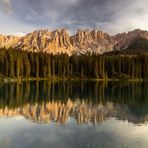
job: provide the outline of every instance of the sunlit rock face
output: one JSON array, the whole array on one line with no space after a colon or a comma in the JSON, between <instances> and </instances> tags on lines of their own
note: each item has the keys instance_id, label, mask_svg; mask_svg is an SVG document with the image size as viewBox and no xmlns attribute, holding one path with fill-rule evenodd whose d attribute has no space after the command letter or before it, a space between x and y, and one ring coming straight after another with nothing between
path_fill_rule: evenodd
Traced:
<instances>
[{"instance_id":1,"label":"sunlit rock face","mask_svg":"<svg viewBox=\"0 0 148 148\"><path fill-rule=\"evenodd\" d=\"M13 36L9 35L8 36L0 35L0 48L6 47L7 48L11 47L17 44L20 38L20 37Z\"/></svg>"},{"instance_id":2,"label":"sunlit rock face","mask_svg":"<svg viewBox=\"0 0 148 148\"><path fill-rule=\"evenodd\" d=\"M115 50L119 50L127 48L133 41L139 37L143 38L148 39L148 31L139 30L139 29L127 33L123 33L112 36L100 30L98 30L92 29L94 30L86 29L79 29L76 34L72 35L70 35L69 31L66 29L58 29L54 31L50 31L48 29L44 30L38 30L28 34L27 35L22 37L8 36L4 36L0 35L0 47L8 47L6 48L12 47L19 50L24 50L26 51L50 53L54 54L67 53L68 55L77 54L95 53L100 54L111 51Z\"/></svg>"},{"instance_id":3,"label":"sunlit rock face","mask_svg":"<svg viewBox=\"0 0 148 148\"><path fill-rule=\"evenodd\" d=\"M83 30L79 29L77 33L71 37L67 29L59 29L52 32L45 30L34 31L34 32L29 34L22 38L19 42L15 47L25 50L33 51L38 52L40 51L50 53L56 54L59 53L66 53L70 55L75 54L84 54L89 52L92 53L102 53L107 51L111 51L113 48L114 42L110 36L106 33L101 32L103 31L91 30Z\"/></svg>"},{"instance_id":4,"label":"sunlit rock face","mask_svg":"<svg viewBox=\"0 0 148 148\"><path fill-rule=\"evenodd\" d=\"M65 53L70 54L72 53L74 49L70 41L70 35L68 31L69 30L63 29L58 29L60 30L56 30L52 32L52 40L50 44L49 42L49 45L46 49L47 52L54 53L54 54L59 53Z\"/></svg>"},{"instance_id":5,"label":"sunlit rock face","mask_svg":"<svg viewBox=\"0 0 148 148\"><path fill-rule=\"evenodd\" d=\"M70 37L69 32L65 29L58 29L60 30L56 30L52 32L51 32L48 30L41 30L35 31L32 33L28 34L22 38L20 39L19 43L15 45L15 47L26 51L43 52L56 54L59 53L66 53L70 54L73 50L73 47L70 42Z\"/></svg>"},{"instance_id":6,"label":"sunlit rock face","mask_svg":"<svg viewBox=\"0 0 148 148\"><path fill-rule=\"evenodd\" d=\"M73 36L71 38L72 43L75 48L76 52L79 53L80 53L84 54L88 52L92 53L96 53L100 54L108 51L112 51L113 50L114 42L109 34L103 32L98 30L87 30L89 29L83 30L79 29L77 33Z\"/></svg>"},{"instance_id":7,"label":"sunlit rock face","mask_svg":"<svg viewBox=\"0 0 148 148\"><path fill-rule=\"evenodd\" d=\"M14 47L18 48L22 50L29 51L37 52L41 51L45 52L44 51L48 43L50 42L51 38L51 32L47 30L39 30L28 34L20 39L19 41Z\"/></svg>"},{"instance_id":8,"label":"sunlit rock face","mask_svg":"<svg viewBox=\"0 0 148 148\"><path fill-rule=\"evenodd\" d=\"M136 29L136 30L128 32L129 33L124 33L118 34L114 36L113 35L113 40L115 40L116 44L114 45L115 49L124 49L128 47L133 41L139 37L141 37L145 39L148 39L148 31L143 31L139 29Z\"/></svg>"}]
</instances>

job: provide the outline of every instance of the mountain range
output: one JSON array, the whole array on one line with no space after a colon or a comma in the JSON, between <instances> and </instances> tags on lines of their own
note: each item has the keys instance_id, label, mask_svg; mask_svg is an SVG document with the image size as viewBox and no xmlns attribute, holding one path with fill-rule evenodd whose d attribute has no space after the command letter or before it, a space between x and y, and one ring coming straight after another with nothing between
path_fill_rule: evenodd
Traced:
<instances>
[{"instance_id":1,"label":"mountain range","mask_svg":"<svg viewBox=\"0 0 148 148\"><path fill-rule=\"evenodd\" d=\"M148 31L137 29L133 31L131 31L127 33L121 33L113 36L108 34L108 33L98 30L92 29L94 30L86 29L79 29L76 34L71 35L67 29L59 29L54 31L50 31L47 29L45 30L37 30L22 37L20 37L9 35L0 35L0 48L6 47L7 48L12 48L19 49L25 51L53 53L54 54L62 53L66 53L70 55L75 54L95 53L101 54L107 52L118 50L130 49L134 47L141 48L143 48L142 44L146 42L146 44L144 44L144 50L147 49L148 45ZM140 39L140 46L136 44Z\"/></svg>"}]
</instances>

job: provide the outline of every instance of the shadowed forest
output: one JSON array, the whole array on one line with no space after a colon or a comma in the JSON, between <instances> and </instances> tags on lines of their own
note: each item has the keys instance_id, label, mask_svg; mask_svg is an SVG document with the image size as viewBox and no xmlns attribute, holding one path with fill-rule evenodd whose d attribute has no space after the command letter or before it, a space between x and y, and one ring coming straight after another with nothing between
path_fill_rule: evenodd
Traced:
<instances>
[{"instance_id":1,"label":"shadowed forest","mask_svg":"<svg viewBox=\"0 0 148 148\"><path fill-rule=\"evenodd\" d=\"M0 49L0 77L6 77L15 79L30 78L38 78L36 79L44 78L51 79L56 78L69 79L73 79L77 78L82 79L100 79L104 80L111 79L148 79L148 54L133 54L135 53L129 54L126 53L122 54L118 53L99 55L89 53L85 55L75 55L69 56L66 54L62 54L56 55L44 53L39 52L39 53L30 52L22 51L12 49L6 50L8 49Z\"/></svg>"}]
</instances>

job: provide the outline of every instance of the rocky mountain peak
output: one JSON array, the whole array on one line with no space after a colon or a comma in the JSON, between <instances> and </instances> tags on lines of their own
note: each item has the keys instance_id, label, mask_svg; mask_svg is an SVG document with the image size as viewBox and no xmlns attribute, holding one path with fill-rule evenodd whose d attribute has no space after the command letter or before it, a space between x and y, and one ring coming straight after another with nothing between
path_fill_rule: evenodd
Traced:
<instances>
[{"instance_id":1,"label":"rocky mountain peak","mask_svg":"<svg viewBox=\"0 0 148 148\"><path fill-rule=\"evenodd\" d=\"M51 39L50 35L51 37L51 33L50 31L46 29L47 30L37 30L33 32L28 34L20 39L18 43L18 44L15 45L15 47L16 47L23 50L34 51L34 52L43 51L44 53L44 47L45 49L48 43L48 41L49 43Z\"/></svg>"},{"instance_id":2,"label":"rocky mountain peak","mask_svg":"<svg viewBox=\"0 0 148 148\"><path fill-rule=\"evenodd\" d=\"M5 35L7 36L3 35L0 35L0 48L7 47L5 48L9 48L11 46L15 45L18 41L20 38L20 37L13 36L11 35Z\"/></svg>"},{"instance_id":3,"label":"rocky mountain peak","mask_svg":"<svg viewBox=\"0 0 148 148\"><path fill-rule=\"evenodd\" d=\"M110 37L107 33L105 33L102 31L94 29L92 30L87 29L83 30L84 29L79 29L77 33L72 37L74 39L78 42L85 43L83 42L98 41L102 39L106 39Z\"/></svg>"},{"instance_id":4,"label":"rocky mountain peak","mask_svg":"<svg viewBox=\"0 0 148 148\"><path fill-rule=\"evenodd\" d=\"M94 30L91 31L92 38L95 40L99 40L103 38L104 39L110 38L109 34L105 33L102 31L94 29Z\"/></svg>"},{"instance_id":5,"label":"rocky mountain peak","mask_svg":"<svg viewBox=\"0 0 148 148\"><path fill-rule=\"evenodd\" d=\"M53 31L51 34L51 41L48 45L46 49L46 51L52 53L50 52L55 53L66 53L70 54L70 53L73 49L73 47L70 41L70 35L67 29L60 29Z\"/></svg>"},{"instance_id":6,"label":"rocky mountain peak","mask_svg":"<svg viewBox=\"0 0 148 148\"><path fill-rule=\"evenodd\" d=\"M85 30L79 29L77 32L72 38L73 39L78 42L81 43L86 42L91 39L90 30L86 29Z\"/></svg>"},{"instance_id":7,"label":"rocky mountain peak","mask_svg":"<svg viewBox=\"0 0 148 148\"><path fill-rule=\"evenodd\" d=\"M117 41L116 42L115 46L113 47L116 49L126 49L129 45L129 44L139 37L141 37L147 39L148 39L148 31L144 31L139 29L137 29L133 31L129 31L128 33L123 32L125 33L118 34L114 36L113 35L113 40Z\"/></svg>"},{"instance_id":8,"label":"rocky mountain peak","mask_svg":"<svg viewBox=\"0 0 148 148\"><path fill-rule=\"evenodd\" d=\"M37 52L44 52L56 54L61 53L66 53L70 55L74 53L79 54L84 54L88 52L93 53L97 53L101 54L109 51L126 49L131 43L139 37L148 40L148 31L144 31L139 29L133 30L135 31L130 31L126 33L121 33L114 36L110 36L109 34L104 32L100 30L92 29L94 30L86 29L78 29L77 33L71 36L68 30L64 28L63 29L59 29L52 31L47 30L49 29L41 30L37 30L22 37L8 36L0 35L0 47L5 47L9 48L10 47L16 48L20 50L23 50Z\"/></svg>"},{"instance_id":9,"label":"rocky mountain peak","mask_svg":"<svg viewBox=\"0 0 148 148\"><path fill-rule=\"evenodd\" d=\"M71 41L73 46L76 47L77 51L77 52L84 53L88 52L93 53L91 52L102 53L104 50L104 52L109 51L112 49L112 45L113 43L111 38L108 34L98 30L91 30L87 29L83 30L84 29L79 29L77 33L71 37Z\"/></svg>"}]
</instances>

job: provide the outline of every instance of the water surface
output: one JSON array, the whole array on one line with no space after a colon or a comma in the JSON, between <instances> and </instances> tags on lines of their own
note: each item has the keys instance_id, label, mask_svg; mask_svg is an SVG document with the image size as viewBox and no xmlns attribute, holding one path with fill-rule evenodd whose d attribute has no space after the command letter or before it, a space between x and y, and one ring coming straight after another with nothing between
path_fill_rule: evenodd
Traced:
<instances>
[{"instance_id":1,"label":"water surface","mask_svg":"<svg viewBox=\"0 0 148 148\"><path fill-rule=\"evenodd\" d=\"M90 82L86 81L80 82L54 82L54 83L43 81L38 82L31 82L17 83L1 84L0 89L0 148L54 148L84 148L88 147L95 148L101 147L108 148L147 148L148 146L148 86L147 82L110 82L106 83L100 82Z\"/></svg>"}]
</instances>

